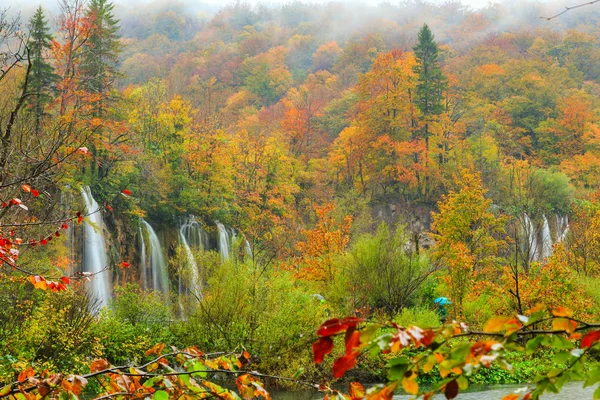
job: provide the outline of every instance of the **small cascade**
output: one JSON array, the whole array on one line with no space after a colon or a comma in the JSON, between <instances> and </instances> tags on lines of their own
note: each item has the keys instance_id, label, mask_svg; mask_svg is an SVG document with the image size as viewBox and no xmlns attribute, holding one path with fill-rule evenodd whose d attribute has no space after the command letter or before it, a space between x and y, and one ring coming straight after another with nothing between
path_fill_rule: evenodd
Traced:
<instances>
[{"instance_id":1,"label":"small cascade","mask_svg":"<svg viewBox=\"0 0 600 400\"><path fill-rule=\"evenodd\" d=\"M193 216L185 223L181 227L181 229L188 245L193 249L199 249L206 250L210 248L210 240L208 235L201 224L197 222Z\"/></svg>"},{"instance_id":2,"label":"small cascade","mask_svg":"<svg viewBox=\"0 0 600 400\"><path fill-rule=\"evenodd\" d=\"M168 273L164 256L160 242L155 232L149 223L142 219L142 225L145 229L148 235L149 243L149 250L150 256L147 264L141 266L146 270L143 272L149 272L149 277L152 284L151 288L155 291L159 291L167 294L169 290L169 282ZM148 276L144 273L147 284L148 282Z\"/></svg>"},{"instance_id":3,"label":"small cascade","mask_svg":"<svg viewBox=\"0 0 600 400\"><path fill-rule=\"evenodd\" d=\"M538 260L537 256L539 249L535 227L528 215L524 213L524 228L527 239L529 254L529 262Z\"/></svg>"},{"instance_id":4,"label":"small cascade","mask_svg":"<svg viewBox=\"0 0 600 400\"><path fill-rule=\"evenodd\" d=\"M543 218L543 222L541 234L542 243L541 248L540 260L544 260L552 255L553 247L553 243L550 231L548 220L544 214Z\"/></svg>"},{"instance_id":5,"label":"small cascade","mask_svg":"<svg viewBox=\"0 0 600 400\"><path fill-rule=\"evenodd\" d=\"M557 227L557 236L556 243L564 241L568 233L569 229L569 225L568 216L566 215L561 215L563 216L556 215Z\"/></svg>"},{"instance_id":6,"label":"small cascade","mask_svg":"<svg viewBox=\"0 0 600 400\"><path fill-rule=\"evenodd\" d=\"M221 255L223 261L229 259L230 249L230 236L226 228L221 222L215 221L217 227L218 233L218 244L219 252Z\"/></svg>"},{"instance_id":7,"label":"small cascade","mask_svg":"<svg viewBox=\"0 0 600 400\"><path fill-rule=\"evenodd\" d=\"M252 259L253 257L253 253L251 245L249 241L244 237L244 244L246 255L248 258Z\"/></svg>"},{"instance_id":8,"label":"small cascade","mask_svg":"<svg viewBox=\"0 0 600 400\"><path fill-rule=\"evenodd\" d=\"M182 225L179 231L181 244L183 245L186 253L187 259L187 266L189 270L189 283L187 286L190 291L197 297L202 297L201 283L197 263L193 255L192 251L185 234L186 230L186 225ZM182 295L182 286L180 281L179 289L180 289L179 295Z\"/></svg>"},{"instance_id":9,"label":"small cascade","mask_svg":"<svg viewBox=\"0 0 600 400\"><path fill-rule=\"evenodd\" d=\"M149 275L148 266L146 258L146 249L144 236L141 225L139 229L140 245L140 272L142 280L142 287L145 289L149 289Z\"/></svg>"},{"instance_id":10,"label":"small cascade","mask_svg":"<svg viewBox=\"0 0 600 400\"><path fill-rule=\"evenodd\" d=\"M88 216L83 229L84 238L83 243L83 248L82 271L94 274L89 289L91 296L98 300L100 307L106 306L111 297L111 287L108 270L101 272L107 265L107 256L105 242L103 233L104 227L102 216L97 203L93 197L89 186L84 186L81 190L82 195L87 211Z\"/></svg>"}]
</instances>

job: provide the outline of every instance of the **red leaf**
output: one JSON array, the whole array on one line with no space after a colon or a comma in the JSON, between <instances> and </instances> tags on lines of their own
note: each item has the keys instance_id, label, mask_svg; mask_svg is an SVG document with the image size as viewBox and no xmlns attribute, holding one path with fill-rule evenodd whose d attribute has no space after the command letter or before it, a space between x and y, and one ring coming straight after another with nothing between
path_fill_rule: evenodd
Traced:
<instances>
[{"instance_id":1,"label":"red leaf","mask_svg":"<svg viewBox=\"0 0 600 400\"><path fill-rule=\"evenodd\" d=\"M68 284L70 283L70 279L66 276L62 276L60 279L64 284Z\"/></svg>"},{"instance_id":2,"label":"red leaf","mask_svg":"<svg viewBox=\"0 0 600 400\"><path fill-rule=\"evenodd\" d=\"M313 352L314 362L318 364L323 361L325 355L330 354L334 346L333 339L329 337L320 337L317 341L313 343L312 348L313 346Z\"/></svg>"},{"instance_id":3,"label":"red leaf","mask_svg":"<svg viewBox=\"0 0 600 400\"><path fill-rule=\"evenodd\" d=\"M359 353L357 352L352 354L343 356L335 360L333 367L333 373L335 378L340 378L344 376L345 372L354 367L356 362L356 358Z\"/></svg>"},{"instance_id":4,"label":"red leaf","mask_svg":"<svg viewBox=\"0 0 600 400\"><path fill-rule=\"evenodd\" d=\"M346 317L342 322L348 326L349 327L356 328L357 324L364 321L364 319L363 318L355 317Z\"/></svg>"},{"instance_id":5,"label":"red leaf","mask_svg":"<svg viewBox=\"0 0 600 400\"><path fill-rule=\"evenodd\" d=\"M132 195L131 194L131 191L127 189L123 189L122 193L128 196Z\"/></svg>"},{"instance_id":6,"label":"red leaf","mask_svg":"<svg viewBox=\"0 0 600 400\"><path fill-rule=\"evenodd\" d=\"M346 355L351 354L352 354L354 349L360 345L360 338L361 334L360 331L357 331L353 328L347 330L345 337L346 353Z\"/></svg>"},{"instance_id":7,"label":"red leaf","mask_svg":"<svg viewBox=\"0 0 600 400\"><path fill-rule=\"evenodd\" d=\"M121 268L128 268L130 267L130 263L123 261L119 264Z\"/></svg>"},{"instance_id":8,"label":"red leaf","mask_svg":"<svg viewBox=\"0 0 600 400\"><path fill-rule=\"evenodd\" d=\"M31 193L34 197L38 197L39 195L39 194L38 190L34 189L33 190L32 188Z\"/></svg>"},{"instance_id":9,"label":"red leaf","mask_svg":"<svg viewBox=\"0 0 600 400\"><path fill-rule=\"evenodd\" d=\"M47 240L46 239L42 239L40 242L41 245L45 245L47 244Z\"/></svg>"},{"instance_id":10,"label":"red leaf","mask_svg":"<svg viewBox=\"0 0 600 400\"><path fill-rule=\"evenodd\" d=\"M337 318L336 318L325 321L320 327L317 332L317 335L322 336L330 336L345 331L348 327L347 325Z\"/></svg>"},{"instance_id":11,"label":"red leaf","mask_svg":"<svg viewBox=\"0 0 600 400\"><path fill-rule=\"evenodd\" d=\"M57 237L60 237L61 236L59 231L57 231L53 234Z\"/></svg>"},{"instance_id":12,"label":"red leaf","mask_svg":"<svg viewBox=\"0 0 600 400\"><path fill-rule=\"evenodd\" d=\"M459 392L459 388L458 384L456 380L453 380L446 385L445 390L445 395L447 399L453 399L457 397Z\"/></svg>"},{"instance_id":13,"label":"red leaf","mask_svg":"<svg viewBox=\"0 0 600 400\"><path fill-rule=\"evenodd\" d=\"M105 208L109 210L109 211L113 211L113 208L109 205L105 205Z\"/></svg>"},{"instance_id":14,"label":"red leaf","mask_svg":"<svg viewBox=\"0 0 600 400\"><path fill-rule=\"evenodd\" d=\"M587 333L584 337L581 342L581 346L582 348L586 348L590 347L600 340L600 330L598 331L594 331Z\"/></svg>"},{"instance_id":15,"label":"red leaf","mask_svg":"<svg viewBox=\"0 0 600 400\"><path fill-rule=\"evenodd\" d=\"M77 223L80 224L81 224L81 223L83 220L83 216L79 215L77 219Z\"/></svg>"},{"instance_id":16,"label":"red leaf","mask_svg":"<svg viewBox=\"0 0 600 400\"><path fill-rule=\"evenodd\" d=\"M68 229L68 225L69 224L63 223L61 227L63 229Z\"/></svg>"},{"instance_id":17,"label":"red leaf","mask_svg":"<svg viewBox=\"0 0 600 400\"><path fill-rule=\"evenodd\" d=\"M3 201L1 204L2 208L6 208L7 207L7 203Z\"/></svg>"},{"instance_id":18,"label":"red leaf","mask_svg":"<svg viewBox=\"0 0 600 400\"><path fill-rule=\"evenodd\" d=\"M32 246L36 246L37 242L36 240L30 240L29 244Z\"/></svg>"}]
</instances>

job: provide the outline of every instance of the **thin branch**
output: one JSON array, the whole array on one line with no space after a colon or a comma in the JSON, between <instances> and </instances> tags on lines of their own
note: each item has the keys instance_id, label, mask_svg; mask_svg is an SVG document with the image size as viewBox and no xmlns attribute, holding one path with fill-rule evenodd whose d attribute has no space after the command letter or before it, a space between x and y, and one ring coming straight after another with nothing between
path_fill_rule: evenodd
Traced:
<instances>
[{"instance_id":1,"label":"thin branch","mask_svg":"<svg viewBox=\"0 0 600 400\"><path fill-rule=\"evenodd\" d=\"M571 10L586 6L592 5L596 3L600 2L600 0L594 0L592 1L591 1L573 6L567 7L561 12L557 13L557 14L550 17L539 17L542 19L549 21L558 17L566 13Z\"/></svg>"}]
</instances>

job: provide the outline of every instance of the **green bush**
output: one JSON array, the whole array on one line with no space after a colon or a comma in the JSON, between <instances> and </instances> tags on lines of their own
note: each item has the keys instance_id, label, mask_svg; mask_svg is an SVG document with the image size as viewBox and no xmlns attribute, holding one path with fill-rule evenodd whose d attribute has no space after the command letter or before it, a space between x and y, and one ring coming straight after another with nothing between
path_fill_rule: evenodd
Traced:
<instances>
[{"instance_id":1,"label":"green bush","mask_svg":"<svg viewBox=\"0 0 600 400\"><path fill-rule=\"evenodd\" d=\"M144 356L144 352L157 343L175 344L175 338L171 332L172 318L167 301L162 293L143 291L137 285L130 284L115 288L115 297L107 308L103 309L93 329L93 333L99 342L103 357L107 359L112 363L121 365L128 362L138 362Z\"/></svg>"}]
</instances>

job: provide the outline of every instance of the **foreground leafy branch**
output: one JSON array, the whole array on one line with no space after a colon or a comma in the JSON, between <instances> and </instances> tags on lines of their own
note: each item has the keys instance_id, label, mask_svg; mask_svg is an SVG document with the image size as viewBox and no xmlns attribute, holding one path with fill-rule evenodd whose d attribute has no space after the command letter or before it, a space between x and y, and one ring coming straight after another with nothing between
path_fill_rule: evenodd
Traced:
<instances>
[{"instance_id":1,"label":"foreground leafy branch","mask_svg":"<svg viewBox=\"0 0 600 400\"><path fill-rule=\"evenodd\" d=\"M407 392L414 395L421 394L425 400L430 399L437 393L443 393L447 399L455 398L469 386L469 377L482 368L490 368L494 362L505 370L513 369L507 358L507 353L515 351L530 354L543 347L555 350L554 363L561 366L537 376L525 394L512 394L505 396L504 400L537 399L545 392L559 392L566 382L575 380L584 381L584 386L591 386L600 381L600 369L585 371L584 364L590 350L598 345L600 338L600 324L584 322L574 318L572 312L562 307L551 309L540 305L526 316L495 317L488 321L483 331L473 331L464 323L454 322L438 328L424 329L414 326L406 328L393 323L385 324L367 324L358 329L363 320L353 317L329 320L322 324L317 333L320 337L313 345L314 361L319 363L334 350L334 336L344 335L345 353L333 362L333 377L340 378L355 365L357 357L362 353L379 354L399 354L388 362L388 384L374 387L364 393L364 397L371 399L391 399L396 389L401 387ZM438 373L440 380L425 391L421 392L417 379L421 374ZM414 349L418 351L416 356L409 358L401 354L404 349ZM595 389L594 398L600 397L600 389Z\"/></svg>"}]
</instances>

